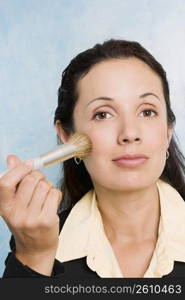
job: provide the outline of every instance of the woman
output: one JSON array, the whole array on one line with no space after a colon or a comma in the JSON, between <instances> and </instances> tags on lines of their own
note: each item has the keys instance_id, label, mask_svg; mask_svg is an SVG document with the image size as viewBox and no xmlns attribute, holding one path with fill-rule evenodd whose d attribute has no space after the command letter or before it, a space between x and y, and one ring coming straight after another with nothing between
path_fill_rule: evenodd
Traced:
<instances>
[{"instance_id":1,"label":"woman","mask_svg":"<svg viewBox=\"0 0 185 300\"><path fill-rule=\"evenodd\" d=\"M149 52L142 47L139 43L121 40L109 40L77 55L63 72L62 81L58 94L58 106L56 110L54 122L58 138L65 143L74 132L85 132L93 142L93 149L91 155L83 160L73 159L64 162L64 175L61 188L63 195L62 205L66 208L57 217L57 209L61 196L60 191L52 187L40 171L31 171L31 166L27 166L14 155L8 157L10 172L1 179L0 190L1 212L14 236L11 241L11 251L6 261L5 277L66 276L75 276L88 278L109 277L150 277L185 276L185 176L184 158L175 140L174 131L175 117L170 107L169 89L165 71ZM59 217L61 233L58 239Z\"/></svg>"}]
</instances>

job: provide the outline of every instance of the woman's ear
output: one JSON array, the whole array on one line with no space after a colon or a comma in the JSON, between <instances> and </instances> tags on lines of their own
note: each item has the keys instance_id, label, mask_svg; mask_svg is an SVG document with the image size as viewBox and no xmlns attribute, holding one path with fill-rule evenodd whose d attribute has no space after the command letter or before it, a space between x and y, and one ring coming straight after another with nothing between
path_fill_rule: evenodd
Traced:
<instances>
[{"instance_id":1,"label":"woman's ear","mask_svg":"<svg viewBox=\"0 0 185 300\"><path fill-rule=\"evenodd\" d=\"M169 147L172 137L173 133L173 128L172 127L168 127L167 132L168 146Z\"/></svg>"},{"instance_id":2,"label":"woman's ear","mask_svg":"<svg viewBox=\"0 0 185 300\"><path fill-rule=\"evenodd\" d=\"M67 134L62 127L62 125L60 121L61 120L57 120L55 126L57 133L57 134L60 139L62 143L66 143L69 139L70 137L71 136Z\"/></svg>"}]
</instances>

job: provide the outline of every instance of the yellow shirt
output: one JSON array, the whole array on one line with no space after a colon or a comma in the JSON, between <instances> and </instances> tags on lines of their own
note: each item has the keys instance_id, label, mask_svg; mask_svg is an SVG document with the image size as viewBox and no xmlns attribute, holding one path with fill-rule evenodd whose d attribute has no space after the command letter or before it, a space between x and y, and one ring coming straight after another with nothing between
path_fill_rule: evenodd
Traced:
<instances>
[{"instance_id":1,"label":"yellow shirt","mask_svg":"<svg viewBox=\"0 0 185 300\"><path fill-rule=\"evenodd\" d=\"M95 191L91 190L73 207L63 227L59 237L59 245L57 250L56 257L59 261L64 262L86 256L86 261L89 268L97 273L101 277L110 278L123 277L121 270L110 243L105 233L100 212L99 212L96 199ZM158 179L157 184L159 194L161 215L159 225L157 242L148 268L143 277L158 278L170 273L173 269L174 265L174 261L178 261L185 262L185 202L177 191L172 186Z\"/></svg>"}]
</instances>

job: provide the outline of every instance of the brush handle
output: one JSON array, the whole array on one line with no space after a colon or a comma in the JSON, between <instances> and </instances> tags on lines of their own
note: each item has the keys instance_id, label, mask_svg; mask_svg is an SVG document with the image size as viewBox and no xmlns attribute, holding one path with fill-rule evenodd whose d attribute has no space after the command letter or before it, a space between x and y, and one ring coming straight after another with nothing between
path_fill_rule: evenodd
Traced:
<instances>
[{"instance_id":1,"label":"brush handle","mask_svg":"<svg viewBox=\"0 0 185 300\"><path fill-rule=\"evenodd\" d=\"M31 161L33 162L33 166L32 170L36 170L45 167L56 164L57 163L62 162L75 156L76 152L76 147L74 144L68 143L66 143L62 145L57 147L57 148L42 155L33 159L26 160L25 162L27 161ZM7 170L0 174L0 178L4 175L10 171L11 170Z\"/></svg>"}]
</instances>

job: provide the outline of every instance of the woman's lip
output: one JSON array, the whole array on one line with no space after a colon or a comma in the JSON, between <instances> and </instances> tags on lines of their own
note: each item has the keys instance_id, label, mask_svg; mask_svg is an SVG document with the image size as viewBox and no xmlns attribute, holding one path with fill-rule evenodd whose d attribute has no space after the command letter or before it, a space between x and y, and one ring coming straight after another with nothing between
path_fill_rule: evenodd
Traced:
<instances>
[{"instance_id":1,"label":"woman's lip","mask_svg":"<svg viewBox=\"0 0 185 300\"><path fill-rule=\"evenodd\" d=\"M145 157L145 159L143 156L142 158L128 159L119 159L113 160L114 163L119 166L128 167L135 167L141 165L147 161L145 160L149 159Z\"/></svg>"},{"instance_id":2,"label":"woman's lip","mask_svg":"<svg viewBox=\"0 0 185 300\"><path fill-rule=\"evenodd\" d=\"M131 159L129 160L133 159L144 158L148 158L146 155L142 154L127 154L120 156L112 160L116 161L114 160L127 159Z\"/></svg>"}]
</instances>

